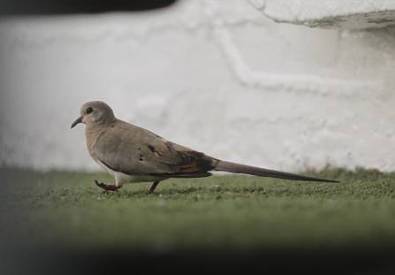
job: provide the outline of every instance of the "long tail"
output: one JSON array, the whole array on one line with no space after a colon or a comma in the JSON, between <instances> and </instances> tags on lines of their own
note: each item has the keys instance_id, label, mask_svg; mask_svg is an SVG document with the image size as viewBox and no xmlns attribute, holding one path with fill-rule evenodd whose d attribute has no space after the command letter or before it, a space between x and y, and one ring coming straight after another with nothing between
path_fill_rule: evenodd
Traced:
<instances>
[{"instance_id":1,"label":"long tail","mask_svg":"<svg viewBox=\"0 0 395 275\"><path fill-rule=\"evenodd\" d=\"M289 180L307 181L326 182L332 182L336 183L340 181L338 181L305 176L284 172L246 165L219 160L215 166L213 170L235 173L239 173L265 177L277 178Z\"/></svg>"}]
</instances>

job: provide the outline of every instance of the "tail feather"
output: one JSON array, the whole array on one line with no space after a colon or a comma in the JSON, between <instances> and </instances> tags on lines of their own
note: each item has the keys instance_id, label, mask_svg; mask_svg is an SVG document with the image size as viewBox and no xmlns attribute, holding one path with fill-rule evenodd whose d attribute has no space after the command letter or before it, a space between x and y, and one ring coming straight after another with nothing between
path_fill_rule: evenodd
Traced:
<instances>
[{"instance_id":1,"label":"tail feather","mask_svg":"<svg viewBox=\"0 0 395 275\"><path fill-rule=\"evenodd\" d=\"M268 169L246 165L224 161L219 160L217 164L215 165L214 170L219 171L235 173L239 173L253 175L257 176L266 177L276 178L290 180L306 181L327 182L331 182L336 183L340 181L311 177L305 176L284 172Z\"/></svg>"}]
</instances>

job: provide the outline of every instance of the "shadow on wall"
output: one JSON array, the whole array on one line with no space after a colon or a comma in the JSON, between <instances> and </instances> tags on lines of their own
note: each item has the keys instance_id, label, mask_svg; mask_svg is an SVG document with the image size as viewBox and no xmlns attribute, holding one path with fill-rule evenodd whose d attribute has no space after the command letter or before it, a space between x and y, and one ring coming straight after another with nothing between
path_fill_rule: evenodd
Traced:
<instances>
[{"instance_id":1,"label":"shadow on wall","mask_svg":"<svg viewBox=\"0 0 395 275\"><path fill-rule=\"evenodd\" d=\"M22 15L26 14L30 15L39 14L65 14L88 13L94 13L116 11L139 11L148 10L167 7L175 3L178 0L140 0L136 1L118 0L104 1L106 0L54 0L38 0L34 1L20 0L6 0L0 2L0 15Z\"/></svg>"}]
</instances>

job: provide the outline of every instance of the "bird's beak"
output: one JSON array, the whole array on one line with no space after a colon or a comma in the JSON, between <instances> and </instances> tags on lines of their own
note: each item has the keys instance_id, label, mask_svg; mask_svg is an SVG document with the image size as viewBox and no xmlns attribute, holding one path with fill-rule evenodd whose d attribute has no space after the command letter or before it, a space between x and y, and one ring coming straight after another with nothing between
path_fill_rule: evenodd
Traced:
<instances>
[{"instance_id":1,"label":"bird's beak","mask_svg":"<svg viewBox=\"0 0 395 275\"><path fill-rule=\"evenodd\" d=\"M82 123L82 116L78 117L71 125L71 128L74 128L77 124Z\"/></svg>"}]
</instances>

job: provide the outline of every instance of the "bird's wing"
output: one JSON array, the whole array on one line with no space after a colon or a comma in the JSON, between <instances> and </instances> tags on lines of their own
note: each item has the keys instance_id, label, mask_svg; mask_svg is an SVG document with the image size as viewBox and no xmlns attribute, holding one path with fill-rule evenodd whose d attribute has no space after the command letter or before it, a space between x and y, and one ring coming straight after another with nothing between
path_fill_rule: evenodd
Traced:
<instances>
[{"instance_id":1,"label":"bird's wing","mask_svg":"<svg viewBox=\"0 0 395 275\"><path fill-rule=\"evenodd\" d=\"M142 128L129 124L125 122L119 121L115 126L106 130L98 139L95 145L93 156L110 169L127 174L134 175L138 174L145 175L178 176L184 177L189 175L193 176L204 175L213 168L213 159L206 155L183 146L170 142L151 132Z\"/></svg>"}]
</instances>

